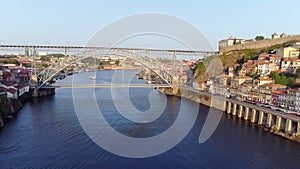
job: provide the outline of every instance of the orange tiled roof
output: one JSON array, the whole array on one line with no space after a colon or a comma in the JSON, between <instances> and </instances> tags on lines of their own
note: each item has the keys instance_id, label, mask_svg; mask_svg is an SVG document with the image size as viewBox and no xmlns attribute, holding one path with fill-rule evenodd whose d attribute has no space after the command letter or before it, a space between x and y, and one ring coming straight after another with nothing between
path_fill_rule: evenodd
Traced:
<instances>
[{"instance_id":1,"label":"orange tiled roof","mask_svg":"<svg viewBox=\"0 0 300 169\"><path fill-rule=\"evenodd\" d=\"M285 87L286 89L286 86L284 85L271 83L266 83L268 84L263 84L262 86L276 87Z\"/></svg>"},{"instance_id":2,"label":"orange tiled roof","mask_svg":"<svg viewBox=\"0 0 300 169\"><path fill-rule=\"evenodd\" d=\"M290 89L288 90L293 91L300 92L300 89Z\"/></svg>"},{"instance_id":3,"label":"orange tiled roof","mask_svg":"<svg viewBox=\"0 0 300 169\"><path fill-rule=\"evenodd\" d=\"M247 76L239 76L236 78L241 79L253 79L251 77Z\"/></svg>"},{"instance_id":4,"label":"orange tiled roof","mask_svg":"<svg viewBox=\"0 0 300 169\"><path fill-rule=\"evenodd\" d=\"M266 81L273 80L271 78L267 77L259 77L258 80L262 81Z\"/></svg>"},{"instance_id":5,"label":"orange tiled roof","mask_svg":"<svg viewBox=\"0 0 300 169\"><path fill-rule=\"evenodd\" d=\"M277 94L286 94L287 92L287 90L273 90L272 93Z\"/></svg>"}]
</instances>

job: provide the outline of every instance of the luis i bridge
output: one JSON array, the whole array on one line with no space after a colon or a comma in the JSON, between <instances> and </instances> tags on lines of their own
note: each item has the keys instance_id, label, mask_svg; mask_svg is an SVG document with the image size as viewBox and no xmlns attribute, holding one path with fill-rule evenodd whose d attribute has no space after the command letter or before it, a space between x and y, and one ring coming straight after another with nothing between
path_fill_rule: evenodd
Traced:
<instances>
[{"instance_id":1,"label":"luis i bridge","mask_svg":"<svg viewBox=\"0 0 300 169\"><path fill-rule=\"evenodd\" d=\"M33 45L0 45L0 50L24 51L29 49L33 51L33 62L32 66L33 70L36 70L36 66L35 57L37 51L47 51L64 52L65 56L67 55L67 52L71 52L75 53L71 57L67 57L63 60L60 60L39 72L34 71L31 76L31 86L34 90L34 95L38 96L39 90L43 89L60 88L89 88L124 87L143 88L141 87L150 88L169 88L172 93L178 93L178 77L176 74L177 70L177 56L181 55L192 56L198 56L204 58L219 53L214 51L200 51L180 50L162 49L140 48L117 48L119 47L111 48L106 47L76 46L67 46ZM96 84L66 85L54 85L54 79L58 77L61 71L74 64L84 59L91 57L96 57L107 56L109 55L120 56L129 58L134 61L139 63L157 75L164 82L161 84ZM163 65L160 61L166 55L172 55L172 69L161 66ZM157 56L159 55L162 57L149 57L150 53Z\"/></svg>"},{"instance_id":2,"label":"luis i bridge","mask_svg":"<svg viewBox=\"0 0 300 169\"><path fill-rule=\"evenodd\" d=\"M171 93L177 93L180 87L181 97L185 97L205 105L222 111L255 124L262 126L270 130L274 133L293 140L296 137L300 137L300 118L292 115L275 110L265 108L240 101L227 98L223 96L215 96L209 93L197 91L189 87L187 88L179 85L179 80L176 71L177 66L176 63L178 55L193 55L207 57L217 54L219 52L204 51L170 50L137 48L117 48L95 47L67 46L47 46L11 45L0 45L0 50L7 51L23 51L27 49L32 49L36 54L36 51L49 51L64 52L66 56L66 52L76 52L71 57L67 57L67 59L61 60L51 65L38 73L34 71L31 77L31 87L34 91L34 95L39 95L39 90L55 90L55 88L105 88L116 87L120 88L124 87L141 88L166 88ZM79 61L89 57L102 56L106 56L111 55L127 57L141 64L156 74L164 82L161 84L81 84L79 85L55 84L54 79L58 77L61 71L65 69L69 66ZM159 57L149 57L149 53L154 55L158 54L163 55L172 55L172 69L164 67ZM35 53L33 56L33 70L36 70ZM209 115L207 121L215 120L214 117Z\"/></svg>"}]
</instances>

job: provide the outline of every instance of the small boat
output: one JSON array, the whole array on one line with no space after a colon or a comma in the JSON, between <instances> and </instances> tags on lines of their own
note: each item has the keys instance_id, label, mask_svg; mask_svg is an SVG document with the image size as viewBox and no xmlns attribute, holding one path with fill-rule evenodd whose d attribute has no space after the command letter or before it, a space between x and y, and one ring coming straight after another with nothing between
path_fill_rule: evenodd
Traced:
<instances>
[{"instance_id":1,"label":"small boat","mask_svg":"<svg viewBox=\"0 0 300 169\"><path fill-rule=\"evenodd\" d=\"M96 80L96 75L92 76L90 76L91 81L92 80Z\"/></svg>"}]
</instances>

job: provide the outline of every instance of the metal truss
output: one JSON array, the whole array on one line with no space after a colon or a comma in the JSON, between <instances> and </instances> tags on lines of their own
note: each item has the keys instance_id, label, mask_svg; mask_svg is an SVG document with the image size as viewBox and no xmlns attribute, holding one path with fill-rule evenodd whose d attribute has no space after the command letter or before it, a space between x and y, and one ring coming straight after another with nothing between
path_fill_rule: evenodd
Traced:
<instances>
[{"instance_id":1,"label":"metal truss","mask_svg":"<svg viewBox=\"0 0 300 169\"><path fill-rule=\"evenodd\" d=\"M67 68L69 66L79 61L89 57L96 56L114 55L119 56L124 56L129 58L143 65L148 68L160 77L168 86L173 88L174 84L173 83L173 76L167 68L163 67L162 68L162 63L161 63L156 59L148 57L144 57L140 55L135 53L134 50L116 49L85 49L85 50L73 56L66 57L64 60L60 60L52 65L45 69L37 75L38 83L36 87L39 89L47 84L52 82L56 77L60 75L60 72Z\"/></svg>"}]
</instances>

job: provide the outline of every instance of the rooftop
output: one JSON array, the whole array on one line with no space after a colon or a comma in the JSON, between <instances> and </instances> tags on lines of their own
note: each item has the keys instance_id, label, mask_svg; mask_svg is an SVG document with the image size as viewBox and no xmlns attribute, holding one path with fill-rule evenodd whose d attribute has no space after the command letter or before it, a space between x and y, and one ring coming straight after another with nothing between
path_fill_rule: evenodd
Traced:
<instances>
[{"instance_id":1,"label":"rooftop","mask_svg":"<svg viewBox=\"0 0 300 169\"><path fill-rule=\"evenodd\" d=\"M272 81L272 79L268 77L259 77L258 80L263 81Z\"/></svg>"},{"instance_id":2,"label":"rooftop","mask_svg":"<svg viewBox=\"0 0 300 169\"><path fill-rule=\"evenodd\" d=\"M279 84L269 83L261 85L263 86L270 87L275 87L286 88L287 86Z\"/></svg>"},{"instance_id":3,"label":"rooftop","mask_svg":"<svg viewBox=\"0 0 300 169\"><path fill-rule=\"evenodd\" d=\"M277 94L287 94L287 90L273 90L272 93Z\"/></svg>"}]
</instances>

